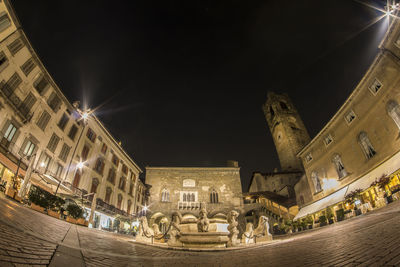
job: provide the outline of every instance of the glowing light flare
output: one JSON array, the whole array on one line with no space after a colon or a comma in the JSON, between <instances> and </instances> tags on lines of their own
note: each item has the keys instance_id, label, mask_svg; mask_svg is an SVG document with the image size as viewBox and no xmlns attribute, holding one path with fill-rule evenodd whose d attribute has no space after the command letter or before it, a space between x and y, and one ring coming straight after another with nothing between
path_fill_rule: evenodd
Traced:
<instances>
[{"instance_id":1,"label":"glowing light flare","mask_svg":"<svg viewBox=\"0 0 400 267\"><path fill-rule=\"evenodd\" d=\"M148 209L147 205L146 207L145 205L143 208L143 211L147 211Z\"/></svg>"},{"instance_id":2,"label":"glowing light flare","mask_svg":"<svg viewBox=\"0 0 400 267\"><path fill-rule=\"evenodd\" d=\"M84 162L80 161L77 165L77 168L82 169L84 165Z\"/></svg>"},{"instance_id":3,"label":"glowing light flare","mask_svg":"<svg viewBox=\"0 0 400 267\"><path fill-rule=\"evenodd\" d=\"M40 165L40 167L45 167L45 163L43 162L41 162Z\"/></svg>"}]
</instances>

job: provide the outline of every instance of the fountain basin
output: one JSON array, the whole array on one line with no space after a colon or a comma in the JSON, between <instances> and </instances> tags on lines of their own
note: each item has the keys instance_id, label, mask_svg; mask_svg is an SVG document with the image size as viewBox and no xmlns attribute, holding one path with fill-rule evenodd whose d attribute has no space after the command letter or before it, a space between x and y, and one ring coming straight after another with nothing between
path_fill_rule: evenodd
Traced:
<instances>
[{"instance_id":1,"label":"fountain basin","mask_svg":"<svg viewBox=\"0 0 400 267\"><path fill-rule=\"evenodd\" d=\"M229 233L225 232L181 232L179 240L182 244L183 247L190 248L225 248L229 239L228 237Z\"/></svg>"}]
</instances>

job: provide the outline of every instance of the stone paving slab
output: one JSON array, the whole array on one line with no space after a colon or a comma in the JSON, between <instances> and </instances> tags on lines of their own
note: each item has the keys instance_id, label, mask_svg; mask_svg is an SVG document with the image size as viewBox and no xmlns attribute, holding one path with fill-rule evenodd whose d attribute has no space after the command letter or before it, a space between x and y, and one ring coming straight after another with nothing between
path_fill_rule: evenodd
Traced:
<instances>
[{"instance_id":1,"label":"stone paving slab","mask_svg":"<svg viewBox=\"0 0 400 267\"><path fill-rule=\"evenodd\" d=\"M355 218L321 228L290 235L280 237L278 241L262 246L254 246L244 249L236 249L224 251L212 251L202 252L174 250L140 244L132 242L132 237L110 233L73 225L74 233L69 235L72 224L41 214L14 202L0 198L0 266L45 266L55 259L56 250L73 249L75 254L80 252L86 266L264 266L400 266L400 202L395 202L386 207ZM65 262L75 267L71 262ZM62 242L68 240L72 242Z\"/></svg>"}]
</instances>

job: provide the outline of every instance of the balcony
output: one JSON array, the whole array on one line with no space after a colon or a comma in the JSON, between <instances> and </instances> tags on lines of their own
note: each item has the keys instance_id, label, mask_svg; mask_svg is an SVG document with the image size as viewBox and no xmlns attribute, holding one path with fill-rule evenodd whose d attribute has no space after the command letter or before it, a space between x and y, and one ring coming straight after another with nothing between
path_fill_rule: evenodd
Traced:
<instances>
[{"instance_id":1,"label":"balcony","mask_svg":"<svg viewBox=\"0 0 400 267\"><path fill-rule=\"evenodd\" d=\"M7 84L3 81L0 84L0 94L5 100L7 104L13 108L15 112L21 119L23 123L25 123L29 122L33 115L30 111L30 110L21 100Z\"/></svg>"}]
</instances>

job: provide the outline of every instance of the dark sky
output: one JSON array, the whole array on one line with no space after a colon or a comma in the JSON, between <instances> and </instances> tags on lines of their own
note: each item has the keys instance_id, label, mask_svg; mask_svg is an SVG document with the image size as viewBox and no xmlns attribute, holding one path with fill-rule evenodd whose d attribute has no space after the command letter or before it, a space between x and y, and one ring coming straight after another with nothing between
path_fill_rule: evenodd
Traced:
<instances>
[{"instance_id":1,"label":"dark sky","mask_svg":"<svg viewBox=\"0 0 400 267\"><path fill-rule=\"evenodd\" d=\"M378 52L377 47L384 34L386 25L385 19L362 31L380 13L351 0L319 1L262 1L258 0L202 1L81 1L47 1L13 0L14 7L28 37L50 73L70 101L80 100L92 108L102 105L97 114L106 126L141 167L150 166L224 166L226 160L239 160L243 190L247 190L252 171L270 172L280 164L261 107L268 91L287 92L298 109L312 138L316 135L348 97ZM377 0L372 4L382 7L384 2Z\"/></svg>"}]
</instances>

